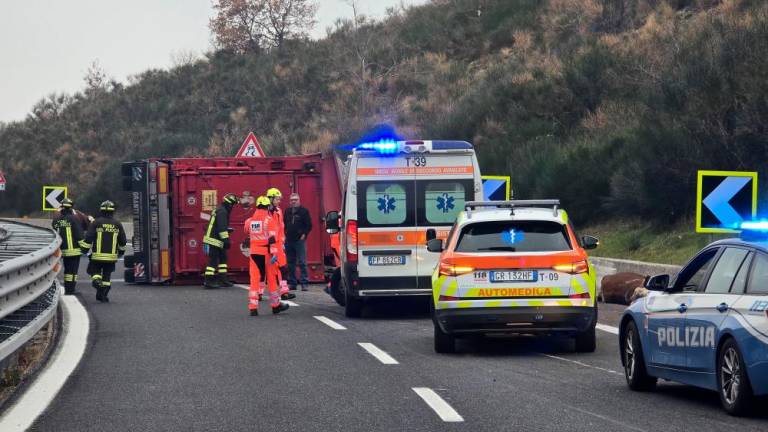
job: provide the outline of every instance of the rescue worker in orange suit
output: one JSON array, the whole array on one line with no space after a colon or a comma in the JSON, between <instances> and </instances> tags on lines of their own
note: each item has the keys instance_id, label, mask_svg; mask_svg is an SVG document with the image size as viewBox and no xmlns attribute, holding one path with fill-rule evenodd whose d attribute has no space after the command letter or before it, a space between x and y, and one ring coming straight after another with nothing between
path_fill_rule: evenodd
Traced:
<instances>
[{"instance_id":1,"label":"rescue worker in orange suit","mask_svg":"<svg viewBox=\"0 0 768 432\"><path fill-rule=\"evenodd\" d=\"M113 218L115 204L108 200L101 203L100 208L100 215L90 226L81 247L87 252L90 248L92 252L91 259L93 273L91 277L93 287L97 290L96 299L101 302L109 302L108 294L111 288L111 275L114 271L118 258L124 255L127 241L125 231L121 223Z\"/></svg>"},{"instance_id":2,"label":"rescue worker in orange suit","mask_svg":"<svg viewBox=\"0 0 768 432\"><path fill-rule=\"evenodd\" d=\"M238 200L236 195L229 193L224 196L221 206L216 208L212 214L206 229L203 239L203 243L208 255L208 264L205 270L204 277L204 288L209 289L214 289L224 287L230 287L234 285L227 278L228 267L227 262L227 252L230 248L231 243L229 230L230 216L233 207L237 204Z\"/></svg>"},{"instance_id":3,"label":"rescue worker in orange suit","mask_svg":"<svg viewBox=\"0 0 768 432\"><path fill-rule=\"evenodd\" d=\"M81 249L84 245L84 238L85 232L73 209L73 201L66 197L62 202L58 216L52 222L52 227L58 234L62 241L60 248L63 257L64 273L64 281L65 295L73 295L76 291L77 277L82 251Z\"/></svg>"},{"instance_id":4,"label":"rescue worker in orange suit","mask_svg":"<svg viewBox=\"0 0 768 432\"><path fill-rule=\"evenodd\" d=\"M281 299L286 300L292 299L297 296L289 291L288 285L284 276L287 272L287 259L285 251L285 236L283 214L279 206L282 198L282 194L278 188L270 188L267 192L267 197L270 201L270 205L269 210L272 217L275 221L274 229L277 246L278 261L275 265L276 268L274 274L278 281Z\"/></svg>"},{"instance_id":5,"label":"rescue worker in orange suit","mask_svg":"<svg viewBox=\"0 0 768 432\"><path fill-rule=\"evenodd\" d=\"M271 200L262 196L256 200L256 209L252 217L246 221L245 228L248 234L249 250L251 259L254 264L251 268L248 308L251 316L257 316L260 296L259 288L261 283L265 281L269 291L270 301L273 315L289 309L289 305L280 301L280 296L278 291L277 278L274 274L278 269L276 265L278 260L277 239L273 234L276 220L271 217L269 209Z\"/></svg>"}]
</instances>

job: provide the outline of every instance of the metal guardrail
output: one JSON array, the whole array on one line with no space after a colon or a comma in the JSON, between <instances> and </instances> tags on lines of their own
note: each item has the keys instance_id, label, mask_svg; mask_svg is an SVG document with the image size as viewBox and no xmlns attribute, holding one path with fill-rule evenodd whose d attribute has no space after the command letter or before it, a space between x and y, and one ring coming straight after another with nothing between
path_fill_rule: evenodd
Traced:
<instances>
[{"instance_id":1,"label":"metal guardrail","mask_svg":"<svg viewBox=\"0 0 768 432\"><path fill-rule=\"evenodd\" d=\"M60 292L55 278L60 269L60 239L53 230L23 223L0 219L0 362L17 350L33 337L53 317L58 304Z\"/></svg>"}]
</instances>

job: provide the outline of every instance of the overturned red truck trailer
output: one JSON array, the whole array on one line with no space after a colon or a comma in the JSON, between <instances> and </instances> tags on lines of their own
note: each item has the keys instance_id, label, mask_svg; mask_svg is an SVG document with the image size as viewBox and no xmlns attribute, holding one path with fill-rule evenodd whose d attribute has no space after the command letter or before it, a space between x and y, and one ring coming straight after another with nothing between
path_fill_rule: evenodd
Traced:
<instances>
[{"instance_id":1,"label":"overturned red truck trailer","mask_svg":"<svg viewBox=\"0 0 768 432\"><path fill-rule=\"evenodd\" d=\"M331 153L327 155L318 154L295 156L256 158L200 158L150 159L122 163L123 188L131 194L134 230L132 245L133 252L125 257L125 282L149 284L189 284L200 283L207 260L203 247L202 238L211 214L226 193L234 193L241 198L241 204L234 208L231 216L232 246L229 252L230 277L243 284L248 282L248 259L240 250L240 245L245 238L243 227L245 221L254 211L253 202L271 186L281 190L284 196L281 206L286 207L290 193L299 192L302 206L307 208L312 218L313 228L307 240L307 257L309 277L312 282L324 281L325 262L333 259L333 253L324 229L323 218L327 211L340 209L341 199L339 174L335 156Z\"/></svg>"}]
</instances>

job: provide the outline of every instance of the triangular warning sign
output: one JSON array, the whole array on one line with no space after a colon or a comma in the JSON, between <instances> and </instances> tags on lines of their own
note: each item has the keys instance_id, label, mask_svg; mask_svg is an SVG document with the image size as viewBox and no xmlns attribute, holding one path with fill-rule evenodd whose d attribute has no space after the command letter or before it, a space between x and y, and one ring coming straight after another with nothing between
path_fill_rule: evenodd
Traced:
<instances>
[{"instance_id":1,"label":"triangular warning sign","mask_svg":"<svg viewBox=\"0 0 768 432\"><path fill-rule=\"evenodd\" d=\"M251 158L266 157L256 137L253 132L250 132L237 153L235 157L238 158Z\"/></svg>"}]
</instances>

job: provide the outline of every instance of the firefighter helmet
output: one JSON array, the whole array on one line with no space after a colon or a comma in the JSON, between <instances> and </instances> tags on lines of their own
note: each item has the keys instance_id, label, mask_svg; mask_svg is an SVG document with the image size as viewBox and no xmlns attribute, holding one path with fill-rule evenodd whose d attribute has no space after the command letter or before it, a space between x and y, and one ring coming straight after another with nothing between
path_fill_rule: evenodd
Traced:
<instances>
[{"instance_id":1,"label":"firefighter helmet","mask_svg":"<svg viewBox=\"0 0 768 432\"><path fill-rule=\"evenodd\" d=\"M100 204L100 206L99 210L103 212L114 212L115 210L115 203L109 200L106 200Z\"/></svg>"},{"instance_id":2,"label":"firefighter helmet","mask_svg":"<svg viewBox=\"0 0 768 432\"><path fill-rule=\"evenodd\" d=\"M259 196L256 201L256 203L257 207L264 206L264 207L268 207L271 203L269 199L265 196Z\"/></svg>"},{"instance_id":3,"label":"firefighter helmet","mask_svg":"<svg viewBox=\"0 0 768 432\"><path fill-rule=\"evenodd\" d=\"M232 205L236 204L239 200L237 196L235 194L229 193L225 195L223 199L223 203Z\"/></svg>"},{"instance_id":4,"label":"firefighter helmet","mask_svg":"<svg viewBox=\"0 0 768 432\"><path fill-rule=\"evenodd\" d=\"M61 203L61 208L64 209L70 209L72 208L74 204L73 200L72 200L68 198L64 198Z\"/></svg>"},{"instance_id":5,"label":"firefighter helmet","mask_svg":"<svg viewBox=\"0 0 768 432\"><path fill-rule=\"evenodd\" d=\"M279 189L273 187L273 188L268 189L266 197L271 198L278 197L282 197L282 194Z\"/></svg>"}]
</instances>

